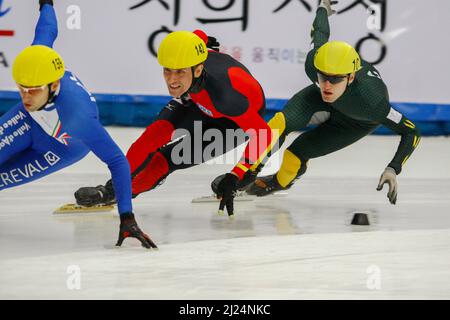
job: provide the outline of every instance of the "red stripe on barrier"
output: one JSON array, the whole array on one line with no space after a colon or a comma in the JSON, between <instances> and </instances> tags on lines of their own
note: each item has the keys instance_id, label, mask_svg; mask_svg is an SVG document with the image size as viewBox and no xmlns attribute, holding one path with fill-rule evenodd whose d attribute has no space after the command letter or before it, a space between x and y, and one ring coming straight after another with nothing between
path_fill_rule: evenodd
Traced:
<instances>
[{"instance_id":1,"label":"red stripe on barrier","mask_svg":"<svg viewBox=\"0 0 450 320\"><path fill-rule=\"evenodd\" d=\"M14 36L14 30L0 30L0 36Z\"/></svg>"}]
</instances>

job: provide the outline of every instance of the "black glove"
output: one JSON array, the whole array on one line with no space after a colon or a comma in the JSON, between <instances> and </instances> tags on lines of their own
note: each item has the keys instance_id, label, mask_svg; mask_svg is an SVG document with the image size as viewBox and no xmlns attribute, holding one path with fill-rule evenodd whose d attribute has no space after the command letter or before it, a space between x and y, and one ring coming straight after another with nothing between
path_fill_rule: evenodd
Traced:
<instances>
[{"instance_id":1,"label":"black glove","mask_svg":"<svg viewBox=\"0 0 450 320\"><path fill-rule=\"evenodd\" d=\"M126 238L130 237L138 239L141 243L143 247L150 249L151 248L157 248L156 244L155 244L147 234L143 233L137 224L133 213L127 213L119 215L121 221L120 226L119 237L116 246L121 246L123 242Z\"/></svg>"},{"instance_id":2,"label":"black glove","mask_svg":"<svg viewBox=\"0 0 450 320\"><path fill-rule=\"evenodd\" d=\"M219 51L220 44L215 37L209 36L208 37L208 41L206 45L207 47L208 48L213 50L219 52Z\"/></svg>"},{"instance_id":3,"label":"black glove","mask_svg":"<svg viewBox=\"0 0 450 320\"><path fill-rule=\"evenodd\" d=\"M40 10L42 10L42 8L45 4L49 4L49 5L53 6L53 0L39 0Z\"/></svg>"},{"instance_id":4,"label":"black glove","mask_svg":"<svg viewBox=\"0 0 450 320\"><path fill-rule=\"evenodd\" d=\"M235 174L227 173L223 179L219 182L217 193L218 198L221 199L218 212L221 216L223 213L225 206L226 206L229 217L234 215L234 199L236 192L239 179Z\"/></svg>"}]
</instances>

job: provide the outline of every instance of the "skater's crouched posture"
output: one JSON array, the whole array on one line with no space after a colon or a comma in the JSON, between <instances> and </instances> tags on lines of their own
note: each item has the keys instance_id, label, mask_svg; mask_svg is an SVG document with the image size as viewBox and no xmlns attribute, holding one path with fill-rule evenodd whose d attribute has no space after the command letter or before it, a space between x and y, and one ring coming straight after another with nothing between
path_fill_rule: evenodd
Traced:
<instances>
[{"instance_id":1,"label":"skater's crouched posture","mask_svg":"<svg viewBox=\"0 0 450 320\"><path fill-rule=\"evenodd\" d=\"M90 151L94 152L110 169L116 193L121 222L117 245L121 245L125 237L134 237L140 240L143 246L148 248L156 246L149 237L140 230L136 222L132 211L130 171L128 163L124 155L99 122L97 105L94 99L75 75L65 69L63 59L52 47L57 35L57 22L52 0L40 0L40 14L33 43L19 54L13 63L13 77L19 90L22 102L10 110L0 118L0 137L2 142L0 146L0 190L21 185L43 177L79 161Z\"/></svg>"},{"instance_id":2,"label":"skater's crouched posture","mask_svg":"<svg viewBox=\"0 0 450 320\"><path fill-rule=\"evenodd\" d=\"M246 67L228 55L216 51L217 41L198 30L194 32L178 31L169 34L162 42L158 50L158 61L163 68L163 75L170 95L174 98L161 111L156 119L132 145L128 151L127 156L131 169L132 187L133 197L157 187L171 172L201 163L235 148L248 138L248 145L243 157L230 173L226 174L219 187L219 195L222 199L219 210L223 210L226 205L229 215L233 214L233 201L234 193L247 170L261 158L264 151L271 142L271 131L263 117L265 110L265 99L263 89ZM74 194L78 204L87 206L113 201L116 195L110 181L104 186L81 188ZM208 152L212 139L205 139L208 130L218 133L223 139L212 152ZM228 139L228 130L242 132L234 139ZM177 132L185 133L181 137Z\"/></svg>"},{"instance_id":3,"label":"skater's crouched posture","mask_svg":"<svg viewBox=\"0 0 450 320\"><path fill-rule=\"evenodd\" d=\"M280 146L286 135L294 131L304 130L308 125L313 124L318 126L300 135L284 152L282 164L278 172L273 175L259 178L246 190L250 194L264 196L278 190L289 189L294 181L306 172L309 160L334 152L352 144L383 125L397 133L402 137L395 155L382 174L377 189L381 190L385 183L389 184L388 199L394 205L397 199L397 184L396 177L401 171L404 164L417 146L420 140L420 133L414 124L390 105L388 91L378 71L370 64L361 60L357 52L348 44L338 41L327 42L330 34L328 15L334 14L329 0L323 0L317 11L312 30L313 49L309 53L305 64L306 72L313 84L300 91L292 97L282 111L276 114L269 122L270 127L281 131ZM261 165L250 168L254 175L261 169Z\"/></svg>"}]
</instances>

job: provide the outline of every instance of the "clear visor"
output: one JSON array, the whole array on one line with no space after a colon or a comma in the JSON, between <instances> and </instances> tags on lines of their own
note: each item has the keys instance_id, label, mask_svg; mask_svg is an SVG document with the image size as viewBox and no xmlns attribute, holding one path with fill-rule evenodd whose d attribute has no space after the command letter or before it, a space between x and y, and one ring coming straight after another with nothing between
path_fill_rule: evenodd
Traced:
<instances>
[{"instance_id":1,"label":"clear visor","mask_svg":"<svg viewBox=\"0 0 450 320\"><path fill-rule=\"evenodd\" d=\"M20 92L23 93L27 93L31 95L38 95L38 94L43 92L47 86L48 85L44 85L37 87L25 87L19 84L17 84L17 86Z\"/></svg>"}]
</instances>

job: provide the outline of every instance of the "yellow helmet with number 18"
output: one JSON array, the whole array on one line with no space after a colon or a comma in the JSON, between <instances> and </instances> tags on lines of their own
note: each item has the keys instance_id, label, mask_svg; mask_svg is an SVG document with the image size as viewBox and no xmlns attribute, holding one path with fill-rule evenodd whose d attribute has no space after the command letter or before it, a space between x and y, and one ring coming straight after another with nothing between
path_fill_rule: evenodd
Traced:
<instances>
[{"instance_id":1,"label":"yellow helmet with number 18","mask_svg":"<svg viewBox=\"0 0 450 320\"><path fill-rule=\"evenodd\" d=\"M335 75L344 75L359 71L361 68L361 60L359 55L353 47L347 43L342 41L330 41L321 46L317 51L314 58L314 65L317 70L324 73Z\"/></svg>"}]
</instances>

